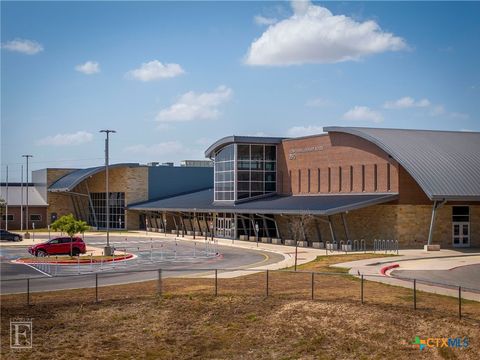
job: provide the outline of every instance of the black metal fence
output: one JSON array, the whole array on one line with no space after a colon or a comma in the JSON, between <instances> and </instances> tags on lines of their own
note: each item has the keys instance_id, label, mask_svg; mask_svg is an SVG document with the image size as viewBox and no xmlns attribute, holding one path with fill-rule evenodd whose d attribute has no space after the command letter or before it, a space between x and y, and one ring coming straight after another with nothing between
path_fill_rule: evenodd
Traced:
<instances>
[{"instance_id":1,"label":"black metal fence","mask_svg":"<svg viewBox=\"0 0 480 360\"><path fill-rule=\"evenodd\" d=\"M119 270L112 272L95 273L76 275L61 275L53 277L33 277L18 279L1 279L2 293L9 292L13 295L23 294L27 305L33 305L32 296L41 292L57 290L70 290L80 284L78 291L85 291L94 289L94 302L100 302L99 287L104 289L108 286L125 284L130 281L141 282L156 281L155 291L157 296L165 296L165 283L166 279L179 281L176 286L181 287L180 283L187 280L207 283L211 290L211 295L220 296L225 289L225 294L236 294L230 287L229 292L219 284L221 280L226 283L239 279L238 275L257 274L251 286L256 288L256 294L266 297L272 296L272 289L276 288L276 294L280 295L283 289L291 288L289 290L313 300L317 299L317 293L324 293L330 290L323 286L326 278L334 276L344 279L354 280L344 287L349 290L348 295L363 304L369 300L373 302L378 295L369 295L365 288L365 284L382 277L381 275L360 274L355 276L340 272L323 272L280 270L230 269L166 269L159 268L144 270ZM467 292L472 296L480 295L480 289L468 288L456 285L406 278L396 277L394 278L411 286L395 286L396 289L402 289L404 299L407 291L412 310L420 309L417 293L421 292L423 296L436 296L418 289L418 284L437 287L450 290L450 305L454 295L458 304L458 317L462 319L462 304L466 300L461 294ZM294 281L295 286L300 285L299 289L295 289L286 280L287 274L300 276L304 279L300 282ZM478 316L480 316L480 303L475 302L473 306L478 306ZM35 289L35 285L41 285L45 287ZM392 291L391 288L385 288L385 292ZM432 301L441 301L437 298ZM55 287L55 282L60 285ZM336 300L335 295L331 300ZM471 300L466 302L472 304ZM308 278L308 286L306 282ZM353 290L357 286L357 290Z\"/></svg>"}]
</instances>

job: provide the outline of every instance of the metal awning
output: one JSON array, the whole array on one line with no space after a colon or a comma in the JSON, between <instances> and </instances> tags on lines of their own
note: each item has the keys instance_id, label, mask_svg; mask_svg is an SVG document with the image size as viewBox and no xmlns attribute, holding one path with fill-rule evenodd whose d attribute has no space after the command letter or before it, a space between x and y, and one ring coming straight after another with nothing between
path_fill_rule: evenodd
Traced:
<instances>
[{"instance_id":1,"label":"metal awning","mask_svg":"<svg viewBox=\"0 0 480 360\"><path fill-rule=\"evenodd\" d=\"M389 202L397 199L398 194L351 194L329 195L301 196L287 196L275 195L260 199L234 204L213 203L213 196L214 194L213 189L210 189L167 198L158 200L129 205L128 210L151 211L195 212L221 212L249 214L303 214L322 215L326 216L344 212L378 204Z\"/></svg>"}]
</instances>

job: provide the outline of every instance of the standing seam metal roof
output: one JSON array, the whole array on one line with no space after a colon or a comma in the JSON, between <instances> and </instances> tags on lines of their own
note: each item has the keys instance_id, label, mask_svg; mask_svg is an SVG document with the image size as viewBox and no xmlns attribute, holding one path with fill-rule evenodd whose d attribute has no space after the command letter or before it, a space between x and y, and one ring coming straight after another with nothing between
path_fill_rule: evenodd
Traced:
<instances>
[{"instance_id":1,"label":"standing seam metal roof","mask_svg":"<svg viewBox=\"0 0 480 360\"><path fill-rule=\"evenodd\" d=\"M105 170L105 166L100 166L89 168L76 170L62 177L52 184L48 189L48 191L53 192L65 192L72 191L79 183L88 178L96 174ZM109 165L109 169L120 167L137 167L141 166L137 163L121 163Z\"/></svg>"},{"instance_id":2,"label":"standing seam metal roof","mask_svg":"<svg viewBox=\"0 0 480 360\"><path fill-rule=\"evenodd\" d=\"M415 180L431 200L437 200L480 201L480 132L474 132L391 129L352 127L325 127L323 131L346 133L360 137L375 144L397 161Z\"/></svg>"}]
</instances>

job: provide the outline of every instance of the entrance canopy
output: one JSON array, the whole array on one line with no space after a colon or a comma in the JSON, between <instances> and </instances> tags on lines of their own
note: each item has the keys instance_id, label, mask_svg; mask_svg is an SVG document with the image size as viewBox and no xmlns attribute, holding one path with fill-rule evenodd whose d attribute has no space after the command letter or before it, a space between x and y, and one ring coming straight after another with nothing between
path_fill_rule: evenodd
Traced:
<instances>
[{"instance_id":1,"label":"entrance canopy","mask_svg":"<svg viewBox=\"0 0 480 360\"><path fill-rule=\"evenodd\" d=\"M285 196L275 195L264 198L236 204L213 203L214 194L213 189L205 190L148 202L133 204L128 207L129 210L148 211L196 212L222 212L248 214L303 214L322 215L326 216L357 209L377 204L389 202L397 199L398 194L353 194L309 196Z\"/></svg>"}]
</instances>

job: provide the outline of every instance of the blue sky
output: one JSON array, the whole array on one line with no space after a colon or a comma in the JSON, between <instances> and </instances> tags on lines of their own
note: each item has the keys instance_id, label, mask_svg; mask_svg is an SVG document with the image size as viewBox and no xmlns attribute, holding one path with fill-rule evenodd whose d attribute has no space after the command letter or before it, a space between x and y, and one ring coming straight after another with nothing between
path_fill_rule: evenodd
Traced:
<instances>
[{"instance_id":1,"label":"blue sky","mask_svg":"<svg viewBox=\"0 0 480 360\"><path fill-rule=\"evenodd\" d=\"M103 136L97 132L105 127L115 129L111 144L112 162L179 161L183 159L202 158L206 147L220 137L233 134L254 135L299 136L320 132L323 126L334 125L479 131L480 89L480 48L476 39L480 38L480 3L426 2L333 2L300 3L280 2L33 2L1 2L1 140L2 180L8 163L11 181L20 177L21 154L33 153L32 168L96 166L103 163Z\"/></svg>"}]
</instances>

